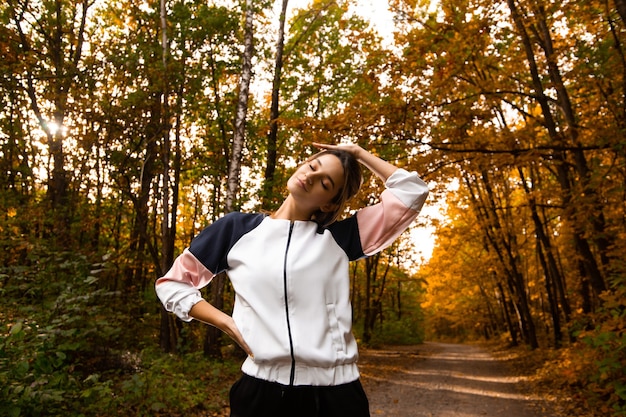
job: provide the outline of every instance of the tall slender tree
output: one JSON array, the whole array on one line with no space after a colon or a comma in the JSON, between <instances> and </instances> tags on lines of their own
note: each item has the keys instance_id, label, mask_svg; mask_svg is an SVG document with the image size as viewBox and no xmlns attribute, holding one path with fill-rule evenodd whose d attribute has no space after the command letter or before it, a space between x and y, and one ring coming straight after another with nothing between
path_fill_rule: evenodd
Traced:
<instances>
[{"instance_id":1,"label":"tall slender tree","mask_svg":"<svg viewBox=\"0 0 626 417\"><path fill-rule=\"evenodd\" d=\"M269 120L269 130L267 136L267 154L262 196L262 208L269 209L273 208L270 203L274 190L274 174L276 169L277 157L277 146L278 126L280 94L280 89L282 78L283 57L285 33L285 24L288 0L282 0L282 5L280 14L274 64L274 74L272 84L271 100Z\"/></svg>"},{"instance_id":2,"label":"tall slender tree","mask_svg":"<svg viewBox=\"0 0 626 417\"><path fill-rule=\"evenodd\" d=\"M254 54L254 21L255 7L252 0L245 0L244 48L235 116L235 126L228 171L227 190L225 202L225 213L234 212L240 185L242 153L245 145L246 121L248 109L249 91L252 75L252 61ZM224 289L226 281L225 273L220 273L213 279L211 303L218 309L224 309ZM212 356L221 356L220 345L221 332L216 328L208 326L205 342L205 354Z\"/></svg>"}]
</instances>

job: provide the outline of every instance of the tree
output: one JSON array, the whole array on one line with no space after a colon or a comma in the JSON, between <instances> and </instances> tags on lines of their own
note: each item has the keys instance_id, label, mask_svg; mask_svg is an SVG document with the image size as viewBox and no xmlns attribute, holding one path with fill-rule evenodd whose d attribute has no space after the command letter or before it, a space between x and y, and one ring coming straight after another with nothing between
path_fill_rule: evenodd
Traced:
<instances>
[{"instance_id":1,"label":"tree","mask_svg":"<svg viewBox=\"0 0 626 417\"><path fill-rule=\"evenodd\" d=\"M244 147L246 120L248 105L249 88L252 75L252 59L254 55L254 29L253 25L254 11L252 0L246 0L245 6L244 49L242 60L242 66L239 84L239 92L237 104L234 134L228 172L228 186L226 200L225 213L234 211L239 186L242 152ZM224 308L224 289L226 277L223 273L218 275L213 279L211 304L220 310ZM219 341L221 336L220 330L213 327L208 327L205 343L205 353L212 356L221 356Z\"/></svg>"},{"instance_id":2,"label":"tree","mask_svg":"<svg viewBox=\"0 0 626 417\"><path fill-rule=\"evenodd\" d=\"M425 160L432 171L445 183L447 175L465 179L462 184L475 196L476 210L471 213L486 226L482 233L503 268L495 273L504 288L520 315L529 324L547 304L555 345L561 338L561 320L571 320L570 302L588 312L601 306L601 294L607 287L607 273L617 264L611 259L614 253L616 218L608 214L615 179L623 176L612 167L621 158L613 146L617 137L607 133L619 126L620 94L613 94L621 79L609 80L605 69L621 75L623 59L609 58L608 49L620 58L620 40L615 31L610 9L605 7L606 18L598 19L598 4L570 2L545 4L522 1L493 2L450 0L441 3L436 14L413 8L412 2L394 2L402 30L397 37L398 45L404 46L402 58L394 60L394 84L418 93L406 94L405 107L398 107L396 113L403 116L403 134L407 143L436 150L440 155ZM511 193L522 190L514 206L525 223L511 221L497 195L499 189ZM573 301L565 295L574 288L580 294ZM544 291L535 293L535 282L543 285ZM528 230L532 230L533 244L529 244ZM527 257L532 254L537 262L530 263ZM527 296L521 297L524 286L526 282ZM520 302L527 297L528 309Z\"/></svg>"},{"instance_id":3,"label":"tree","mask_svg":"<svg viewBox=\"0 0 626 417\"><path fill-rule=\"evenodd\" d=\"M262 206L266 209L270 209L270 196L273 195L274 181L274 173L276 168L277 156L277 144L279 109L279 104L283 59L285 22L288 0L283 0L279 19L278 38L276 44L276 49L274 65L274 75L272 85L271 102L269 120L269 130L267 136L267 154L262 196Z\"/></svg>"},{"instance_id":4,"label":"tree","mask_svg":"<svg viewBox=\"0 0 626 417\"><path fill-rule=\"evenodd\" d=\"M545 19L545 13L542 7L532 11L536 21L535 31L536 41L544 52L550 81L557 92L557 101L559 108L565 116L565 123L568 127L562 131L568 132L568 138L559 133L559 129L550 105L550 100L546 93L541 80L530 38L525 28L522 15L515 0L507 0L511 15L523 43L538 102L541 107L545 125L550 138L554 141L556 146L562 145L566 139L570 141L572 147L570 151L573 155L578 178L573 178L566 163L566 155L561 151L554 152L552 156L557 162L558 179L563 190L563 206L568 208L565 212L573 231L577 249L580 254L586 275L597 296L606 289L606 284L587 239L583 235L583 231L577 215L569 212L569 207L575 208L580 206L572 204L572 197L576 192L573 188L575 183L580 180L584 192L591 197L591 205L596 214L592 217L599 241L600 256L604 258L608 244L603 235L604 231L603 208L592 202L595 194L594 190L589 187L589 171L585 155L582 150L582 145L578 139L578 123L575 118L570 98L557 65L551 35Z\"/></svg>"},{"instance_id":5,"label":"tree","mask_svg":"<svg viewBox=\"0 0 626 417\"><path fill-rule=\"evenodd\" d=\"M19 42L20 61L27 63L19 75L20 87L28 96L30 110L36 119L39 127L45 134L47 150L53 166L48 173L47 191L54 217L51 221L53 234L63 245L70 242L69 228L71 221L70 179L66 167L66 149L63 142L68 140L66 136L72 132L66 123L68 119L78 120L71 103L79 98L83 83L82 76L83 52L86 36L86 20L92 3L86 0L81 2L70 2L63 0L57 0L50 2L19 2L10 1L7 8L11 13L11 25L18 37L13 39Z\"/></svg>"}]
</instances>

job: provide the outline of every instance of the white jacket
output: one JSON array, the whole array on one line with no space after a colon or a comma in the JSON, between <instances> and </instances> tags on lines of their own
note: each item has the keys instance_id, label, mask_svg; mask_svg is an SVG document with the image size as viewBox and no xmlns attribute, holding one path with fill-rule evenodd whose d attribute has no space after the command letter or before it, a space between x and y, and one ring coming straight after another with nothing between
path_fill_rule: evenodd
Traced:
<instances>
[{"instance_id":1,"label":"white jacket","mask_svg":"<svg viewBox=\"0 0 626 417\"><path fill-rule=\"evenodd\" d=\"M428 194L427 185L415 174L398 168L388 179L380 203L362 209L353 216L322 229L313 221L293 221L277 219L261 214L230 213L203 230L175 261L171 269L156 282L156 292L166 309L186 321L192 320L188 314L192 306L202 299L199 290L208 284L217 273L226 271L236 292L232 317L255 357L248 357L242 366L242 371L250 376L287 385L337 385L355 381L359 376L356 363L358 356L356 341L352 333L352 315L350 301L349 261L372 255L390 245L412 222L420 210Z\"/></svg>"}]
</instances>

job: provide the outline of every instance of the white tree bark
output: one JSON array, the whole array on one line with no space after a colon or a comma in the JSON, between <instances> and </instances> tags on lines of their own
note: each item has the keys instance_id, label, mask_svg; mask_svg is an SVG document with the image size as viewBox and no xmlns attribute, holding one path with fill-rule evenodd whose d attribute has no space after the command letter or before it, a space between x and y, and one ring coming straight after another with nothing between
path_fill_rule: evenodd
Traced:
<instances>
[{"instance_id":1,"label":"white tree bark","mask_svg":"<svg viewBox=\"0 0 626 417\"><path fill-rule=\"evenodd\" d=\"M227 192L225 204L225 213L233 211L239 188L241 165L241 157L245 139L245 135L246 119L248 106L249 88L252 75L252 57L254 52L253 43L253 7L252 0L246 0L244 39L244 51L242 63L242 69L239 87L239 93L236 112L235 127L231 156L229 163L227 187Z\"/></svg>"}]
</instances>

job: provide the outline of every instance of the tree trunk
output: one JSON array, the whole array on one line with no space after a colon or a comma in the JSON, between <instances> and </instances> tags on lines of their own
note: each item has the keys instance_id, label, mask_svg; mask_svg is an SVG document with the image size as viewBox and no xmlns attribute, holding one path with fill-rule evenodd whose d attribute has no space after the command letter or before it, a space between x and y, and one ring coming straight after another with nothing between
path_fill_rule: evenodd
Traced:
<instances>
[{"instance_id":1,"label":"tree trunk","mask_svg":"<svg viewBox=\"0 0 626 417\"><path fill-rule=\"evenodd\" d=\"M626 23L626 0L615 0L615 3L616 9L622 20L625 25Z\"/></svg>"},{"instance_id":2,"label":"tree trunk","mask_svg":"<svg viewBox=\"0 0 626 417\"><path fill-rule=\"evenodd\" d=\"M363 321L363 339L364 343L368 343L371 339L372 333L372 318L374 315L374 310L372 298L372 290L376 275L375 267L377 263L375 259L379 256L378 254L364 259L365 269L365 276L366 280L365 284L364 316Z\"/></svg>"},{"instance_id":3,"label":"tree trunk","mask_svg":"<svg viewBox=\"0 0 626 417\"><path fill-rule=\"evenodd\" d=\"M579 138L578 123L576 119L576 113L571 102L568 91L564 83L554 50L551 35L547 25L543 7L539 6L536 13L539 29L538 37L541 41L541 45L548 65L551 84L556 89L559 105L565 117L567 128L563 130L567 135L574 146L573 153L574 163L582 190L582 195L585 200L586 204L574 204L575 211L579 207L585 207L585 212L575 214L575 218L584 218L589 220L592 227L593 233L590 240L594 243L601 265L606 268L610 262L608 252L613 243L606 231L604 211L604 205L600 203L597 191L591 182L591 172ZM597 273L595 277L597 285L606 289L603 271L596 265ZM581 236L585 235L584 222L574 222L573 225ZM594 263L596 258L593 253L589 252Z\"/></svg>"},{"instance_id":4,"label":"tree trunk","mask_svg":"<svg viewBox=\"0 0 626 417\"><path fill-rule=\"evenodd\" d=\"M494 284L496 289L496 299L499 306L500 314L501 315L500 319L502 323L504 323L505 330L508 331L511 338L511 346L518 346L519 342L517 336L517 332L511 318L510 313L509 303L502 282L498 278L497 274L492 273L493 278L495 282Z\"/></svg>"},{"instance_id":5,"label":"tree trunk","mask_svg":"<svg viewBox=\"0 0 626 417\"><path fill-rule=\"evenodd\" d=\"M597 298L606 288L604 279L587 240L582 226L578 220L575 211L579 205L572 203L572 196L577 194L572 185L577 182L572 175L564 151L555 151L551 156L557 168L557 178L561 187L564 212L564 217L571 228L575 243L575 247L584 264L586 273ZM550 107L549 100L545 93L530 37L523 22L522 16L514 0L507 0L514 24L521 38L530 70L536 97L543 113L545 126L551 139L557 144L563 145L564 139L560 133ZM559 103L565 115L570 128L574 128L574 133L570 132L575 146L577 141L574 117L570 102L555 62L549 62L555 59L552 52L551 41L544 21L539 16L538 20L543 38L543 42L540 46L544 49L549 67L549 75L559 95ZM586 160L579 149L575 154L575 163L583 182L587 181ZM597 232L604 227L598 221L594 221L594 228ZM607 242L601 241L598 245L601 251L605 250ZM597 235L599 239L604 239L601 235ZM536 37L541 38L538 32ZM583 189L587 188L583 184Z\"/></svg>"},{"instance_id":6,"label":"tree trunk","mask_svg":"<svg viewBox=\"0 0 626 417\"><path fill-rule=\"evenodd\" d=\"M253 17L254 13L252 0L246 0L244 44L244 52L242 64L242 71L239 84L239 92L236 112L235 127L231 156L229 163L227 187L227 192L225 204L225 212L228 213L236 210L235 203L239 188L241 165L241 157L245 140L246 119L248 106L249 90L252 74L252 58L254 54L253 37Z\"/></svg>"},{"instance_id":7,"label":"tree trunk","mask_svg":"<svg viewBox=\"0 0 626 417\"><path fill-rule=\"evenodd\" d=\"M528 197L530 211L534 225L536 240L536 250L539 257L540 263L544 271L545 286L550 306L550 311L552 319L554 336L554 343L556 348L560 347L562 335L557 297L557 282L563 279L559 270L556 264L556 260L553 254L552 246L549 238L544 228L544 225L540 218L535 199L526 181L526 177L522 169L518 166L518 171L524 191ZM564 293L561 305L567 322L570 315L569 305Z\"/></svg>"},{"instance_id":8,"label":"tree trunk","mask_svg":"<svg viewBox=\"0 0 626 417\"><path fill-rule=\"evenodd\" d=\"M161 0L160 7L162 63L163 72L161 76L163 94L161 104L162 111L161 152L161 160L163 168L162 177L162 194L161 239L161 263L157 270L157 276L161 276L172 266L174 259L174 254L178 201L178 190L181 166L180 151L180 119L182 111L182 103L183 83L180 84L177 100L175 143L173 152L170 137L171 132L169 99L170 95L170 86L168 82L170 78L168 62L170 57L169 50L169 42L167 28L167 13L166 0ZM175 318L169 314L161 306L160 335L160 345L162 350L166 352L175 352L178 336ZM173 184L170 183L171 172L173 168ZM172 163L172 154L174 155Z\"/></svg>"},{"instance_id":9,"label":"tree trunk","mask_svg":"<svg viewBox=\"0 0 626 417\"><path fill-rule=\"evenodd\" d=\"M229 163L226 200L225 198L225 214L236 210L236 201L239 188L241 165L241 159L245 138L246 119L248 106L249 88L252 75L252 58L254 53L253 40L253 17L254 13L252 0L247 0L245 14L244 45L244 51L240 81L235 123L235 128L231 156ZM222 311L224 305L224 288L226 281L226 274L222 273L213 278L211 285L211 304ZM206 333L204 351L207 356L221 357L221 332L209 326Z\"/></svg>"},{"instance_id":10,"label":"tree trunk","mask_svg":"<svg viewBox=\"0 0 626 417\"><path fill-rule=\"evenodd\" d=\"M29 56L34 54L40 57L47 57L50 61L37 67L25 66L26 89L30 102L30 107L47 138L48 151L52 161L52 170L48 174L48 184L47 193L52 211L52 236L59 245L66 247L70 242L71 202L69 196L68 174L65 167L65 153L63 145L66 133L63 126L68 113L67 103L71 96L71 91L78 88L76 76L83 51L85 27L88 10L91 5L87 0L69 5L60 0L55 0L50 6L50 12L37 19L36 34L41 40L46 51L34 51L29 37L23 31L25 16L33 13L28 2L12 5L11 16L19 35L21 50L25 63L34 62ZM42 111L42 107L51 109L48 118ZM82 7L79 15L77 11L77 5ZM43 66L51 69L47 73Z\"/></svg>"},{"instance_id":11,"label":"tree trunk","mask_svg":"<svg viewBox=\"0 0 626 417\"><path fill-rule=\"evenodd\" d=\"M135 255L133 262L126 266L123 294L131 296L131 289L144 280L143 274L147 248L152 252L155 266L160 267L159 256L155 256L152 245L148 238L149 205L151 188L156 174L155 162L157 155L157 142L161 125L161 93L156 93L149 98L150 119L145 129L146 133L144 137L145 145L145 153L139 173L139 181L140 187L138 197L133 192L133 179L127 176L126 193L133 203L135 214L129 242L129 252Z\"/></svg>"},{"instance_id":12,"label":"tree trunk","mask_svg":"<svg viewBox=\"0 0 626 417\"><path fill-rule=\"evenodd\" d=\"M526 342L533 349L538 346L534 322L531 313L523 275L519 270L519 261L515 244L515 233L502 226L507 221L501 221L497 207L502 205L496 204L496 198L487 172L483 170L481 175L484 191L482 191L476 178L473 182L468 173L464 177L471 199L477 212L477 217L482 220L486 238L497 256L505 274L512 301L518 313L518 324Z\"/></svg>"},{"instance_id":13,"label":"tree trunk","mask_svg":"<svg viewBox=\"0 0 626 417\"><path fill-rule=\"evenodd\" d=\"M284 38L284 30L288 0L283 0L279 22L278 41L277 39L273 81L272 88L270 114L270 127L267 138L267 158L264 179L262 197L262 207L267 210L273 209L273 196L275 176L275 169L277 161L277 141L279 108L279 100L281 77L283 62Z\"/></svg>"}]
</instances>

